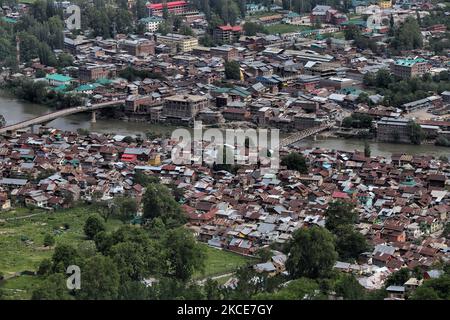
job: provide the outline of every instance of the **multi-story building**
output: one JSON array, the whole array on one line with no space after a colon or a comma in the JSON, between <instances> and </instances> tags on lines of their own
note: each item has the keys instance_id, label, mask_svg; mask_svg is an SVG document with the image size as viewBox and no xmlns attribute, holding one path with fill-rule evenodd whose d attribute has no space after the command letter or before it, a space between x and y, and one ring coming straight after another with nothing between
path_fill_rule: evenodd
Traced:
<instances>
[{"instance_id":1,"label":"multi-story building","mask_svg":"<svg viewBox=\"0 0 450 320\"><path fill-rule=\"evenodd\" d=\"M159 25L165 20L161 17L157 16L152 16L144 18L143 18L138 21L142 24L143 24L148 32L155 32L159 29Z\"/></svg>"},{"instance_id":2,"label":"multi-story building","mask_svg":"<svg viewBox=\"0 0 450 320\"><path fill-rule=\"evenodd\" d=\"M410 143L410 136L407 125L409 120L405 119L386 118L382 118L381 120L377 122L377 140L385 142L397 142Z\"/></svg>"},{"instance_id":3,"label":"multi-story building","mask_svg":"<svg viewBox=\"0 0 450 320\"><path fill-rule=\"evenodd\" d=\"M392 7L392 0L380 0L378 3L379 7L382 9L388 9Z\"/></svg>"},{"instance_id":4,"label":"multi-story building","mask_svg":"<svg viewBox=\"0 0 450 320\"><path fill-rule=\"evenodd\" d=\"M96 64L87 64L79 67L78 74L79 72L78 77L81 82L89 82L104 78L108 78L115 73L115 66L110 64L106 65Z\"/></svg>"},{"instance_id":5,"label":"multi-story building","mask_svg":"<svg viewBox=\"0 0 450 320\"><path fill-rule=\"evenodd\" d=\"M157 34L157 35L156 39L157 43L164 44L170 47L175 48L180 51L185 52L189 52L193 50L197 45L198 47L198 39L195 37L178 34L168 33L170 34L165 35Z\"/></svg>"},{"instance_id":6,"label":"multi-story building","mask_svg":"<svg viewBox=\"0 0 450 320\"><path fill-rule=\"evenodd\" d=\"M428 61L422 58L418 58L414 59L399 59L392 63L390 67L391 72L396 76L403 78L407 78L421 76L426 73L430 70L431 66Z\"/></svg>"},{"instance_id":7,"label":"multi-story building","mask_svg":"<svg viewBox=\"0 0 450 320\"><path fill-rule=\"evenodd\" d=\"M213 47L210 49L210 53L214 56L221 56L226 61L230 61L237 60L239 57L239 53L237 49L231 46L221 46L219 47Z\"/></svg>"},{"instance_id":8,"label":"multi-story building","mask_svg":"<svg viewBox=\"0 0 450 320\"><path fill-rule=\"evenodd\" d=\"M183 15L185 14L194 12L196 10L191 9L187 1L174 1L170 2L165 3L167 4L161 3L153 3L147 4L147 8L149 9L149 15L152 16L162 16L164 11L164 6L166 6L169 13L175 15Z\"/></svg>"},{"instance_id":9,"label":"multi-story building","mask_svg":"<svg viewBox=\"0 0 450 320\"><path fill-rule=\"evenodd\" d=\"M407 143L411 143L411 134L409 124L410 119L394 118L383 118L377 122L377 139L380 141L386 142ZM424 134L427 139L435 139L442 130L439 125L419 124Z\"/></svg>"},{"instance_id":10,"label":"multi-story building","mask_svg":"<svg viewBox=\"0 0 450 320\"><path fill-rule=\"evenodd\" d=\"M123 50L127 51L130 55L137 56L143 56L154 55L155 53L155 44L153 41L146 39L139 39L135 40L124 40L120 42L120 48Z\"/></svg>"},{"instance_id":11,"label":"multi-story building","mask_svg":"<svg viewBox=\"0 0 450 320\"><path fill-rule=\"evenodd\" d=\"M240 36L242 33L242 27L240 26L235 26L225 25L223 26L219 26L214 29L213 33L213 37L215 41L222 43L234 43L238 41Z\"/></svg>"},{"instance_id":12,"label":"multi-story building","mask_svg":"<svg viewBox=\"0 0 450 320\"><path fill-rule=\"evenodd\" d=\"M185 122L191 122L200 111L208 106L208 101L207 97L198 95L174 95L166 98L165 99L163 110L163 115L166 119L171 120Z\"/></svg>"}]
</instances>

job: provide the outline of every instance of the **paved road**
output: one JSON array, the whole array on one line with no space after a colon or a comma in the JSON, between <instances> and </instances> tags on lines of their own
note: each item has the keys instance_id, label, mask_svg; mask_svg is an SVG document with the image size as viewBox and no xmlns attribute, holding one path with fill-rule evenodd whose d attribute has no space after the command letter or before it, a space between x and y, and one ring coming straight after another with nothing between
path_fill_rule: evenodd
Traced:
<instances>
[{"instance_id":1,"label":"paved road","mask_svg":"<svg viewBox=\"0 0 450 320\"><path fill-rule=\"evenodd\" d=\"M232 273L228 273L212 277L208 277L200 280L197 280L197 284L203 286L206 282L208 279L217 280L222 278L229 277L235 274L233 271Z\"/></svg>"}]
</instances>

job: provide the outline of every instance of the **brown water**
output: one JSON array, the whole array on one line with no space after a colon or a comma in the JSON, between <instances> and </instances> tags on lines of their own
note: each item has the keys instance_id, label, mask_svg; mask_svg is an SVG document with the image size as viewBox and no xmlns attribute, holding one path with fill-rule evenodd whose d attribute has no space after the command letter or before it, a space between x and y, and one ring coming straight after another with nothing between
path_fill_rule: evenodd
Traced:
<instances>
[{"instance_id":1,"label":"brown water","mask_svg":"<svg viewBox=\"0 0 450 320\"><path fill-rule=\"evenodd\" d=\"M125 135L144 134L149 130L159 133L170 133L177 127L157 124L150 124L138 122L128 122L120 120L108 119L97 119L97 123L91 123L91 115L88 113L81 113L53 120L48 126L64 130L75 131L79 128L87 129L94 132L124 134ZM11 124L47 113L52 112L48 107L34 104L18 100L9 94L5 92L0 91L0 112L4 117L8 124ZM450 148L440 147L429 145L423 145L417 146L413 145L401 144L381 143L373 141L368 144L370 144L372 156L382 156L389 157L393 153L426 154L437 156L445 155L450 158ZM302 146L315 147L349 151L360 150L364 150L364 141L355 139L340 139L331 138L314 141L311 139L303 140L298 144Z\"/></svg>"},{"instance_id":2,"label":"brown water","mask_svg":"<svg viewBox=\"0 0 450 320\"><path fill-rule=\"evenodd\" d=\"M157 125L140 122L130 122L112 119L97 119L96 123L91 123L91 113L79 113L65 117L56 119L48 123L47 126L63 130L74 131L80 128L87 129L93 132L122 134L124 135L143 134L150 130L154 132L162 133L170 132L176 128L172 126ZM0 112L4 117L8 125L12 124L38 116L48 113L53 111L49 107L42 105L34 104L24 101L18 100L10 94L0 90Z\"/></svg>"}]
</instances>

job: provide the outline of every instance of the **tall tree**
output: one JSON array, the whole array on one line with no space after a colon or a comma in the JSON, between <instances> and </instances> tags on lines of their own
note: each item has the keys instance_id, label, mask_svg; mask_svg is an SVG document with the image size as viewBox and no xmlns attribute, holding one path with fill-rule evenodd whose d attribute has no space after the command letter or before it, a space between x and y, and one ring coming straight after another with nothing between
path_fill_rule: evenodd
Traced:
<instances>
[{"instance_id":1,"label":"tall tree","mask_svg":"<svg viewBox=\"0 0 450 320\"><path fill-rule=\"evenodd\" d=\"M117 299L119 287L119 274L116 266L110 258L101 255L97 255L86 260L82 267L82 282L81 291L76 295L80 298L86 300L110 300Z\"/></svg>"},{"instance_id":2,"label":"tall tree","mask_svg":"<svg viewBox=\"0 0 450 320\"><path fill-rule=\"evenodd\" d=\"M306 160L302 154L296 152L292 152L286 156L282 158L281 165L286 166L288 170L294 170L304 174L308 172L308 167L306 163Z\"/></svg>"},{"instance_id":3,"label":"tall tree","mask_svg":"<svg viewBox=\"0 0 450 320\"><path fill-rule=\"evenodd\" d=\"M307 229L301 229L294 232L292 240L288 243L288 259L286 263L286 267L289 273L292 278L306 277L314 279L327 276L331 271L337 257L334 244L333 235L326 229L315 226Z\"/></svg>"},{"instance_id":4,"label":"tall tree","mask_svg":"<svg viewBox=\"0 0 450 320\"><path fill-rule=\"evenodd\" d=\"M171 226L177 226L184 223L187 220L181 210L180 205L176 201L167 187L163 185L151 183L147 185L145 193L143 199L143 217L146 219L153 219L157 217L161 217L164 223Z\"/></svg>"},{"instance_id":5,"label":"tall tree","mask_svg":"<svg viewBox=\"0 0 450 320\"><path fill-rule=\"evenodd\" d=\"M332 232L334 232L339 226L346 225L351 225L356 222L358 217L357 213L354 209L354 205L351 203L339 201L334 202L330 203L325 215L326 215L326 228Z\"/></svg>"},{"instance_id":6,"label":"tall tree","mask_svg":"<svg viewBox=\"0 0 450 320\"><path fill-rule=\"evenodd\" d=\"M57 273L49 276L42 281L39 285L32 293L32 300L72 300L73 296L71 295L69 290L67 289L66 278L63 274Z\"/></svg>"},{"instance_id":7,"label":"tall tree","mask_svg":"<svg viewBox=\"0 0 450 320\"><path fill-rule=\"evenodd\" d=\"M182 281L188 281L192 276L194 271L201 271L204 269L205 257L206 257L202 247L197 242L189 230L182 228L177 228L173 230L169 230L165 242L165 247L167 251L166 255L169 265L168 272L168 276L173 276Z\"/></svg>"}]
</instances>

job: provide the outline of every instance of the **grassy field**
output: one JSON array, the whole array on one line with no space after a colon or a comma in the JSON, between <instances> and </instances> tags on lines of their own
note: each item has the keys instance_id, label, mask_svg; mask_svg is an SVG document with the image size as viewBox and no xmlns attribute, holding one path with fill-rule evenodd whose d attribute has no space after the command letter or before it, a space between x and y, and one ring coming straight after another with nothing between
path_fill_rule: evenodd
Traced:
<instances>
[{"instance_id":1,"label":"grassy field","mask_svg":"<svg viewBox=\"0 0 450 320\"><path fill-rule=\"evenodd\" d=\"M34 276L26 275L21 276L13 278L6 281L4 283L0 288L4 295L3 299L18 300L30 300L33 290L40 284L41 278Z\"/></svg>"},{"instance_id":2,"label":"grassy field","mask_svg":"<svg viewBox=\"0 0 450 320\"><path fill-rule=\"evenodd\" d=\"M277 14L276 12L258 12L251 15L246 16L245 19L246 21L255 20L262 17L269 16Z\"/></svg>"},{"instance_id":3,"label":"grassy field","mask_svg":"<svg viewBox=\"0 0 450 320\"><path fill-rule=\"evenodd\" d=\"M274 24L276 25L272 25L266 26L266 28L270 34L281 34L285 33L298 32L306 30L311 29L311 26L299 26L287 24Z\"/></svg>"},{"instance_id":4,"label":"grassy field","mask_svg":"<svg viewBox=\"0 0 450 320\"><path fill-rule=\"evenodd\" d=\"M248 264L254 264L258 262L256 259L244 256L230 252L213 248L205 244L201 244L204 246L207 256L205 266L205 270L203 274L199 273L194 274L194 278L197 279L224 274L235 271L238 267L244 266Z\"/></svg>"},{"instance_id":5,"label":"grassy field","mask_svg":"<svg viewBox=\"0 0 450 320\"><path fill-rule=\"evenodd\" d=\"M85 241L83 229L85 221L92 212L88 207L80 207L78 208L58 211L53 213L44 213L28 218L0 222L0 272L7 276L16 272L28 270L32 271L36 270L40 262L45 258L49 258L54 250L43 247L43 242L45 235L49 234L54 235L56 244L70 244L76 247ZM110 219L107 224L107 229L112 230L120 226L121 222L117 220ZM28 215L22 209L17 216ZM0 214L0 219L4 219L8 214ZM33 211L28 214L37 213L37 211ZM67 223L68 229L64 229Z\"/></svg>"},{"instance_id":6,"label":"grassy field","mask_svg":"<svg viewBox=\"0 0 450 320\"><path fill-rule=\"evenodd\" d=\"M56 244L69 244L75 247L92 243L86 240L83 229L86 218L94 212L88 207L78 207L78 208L63 210L52 213L35 210L31 212L26 209L19 209L15 212L0 213L0 273L8 278L17 272L26 271L35 271L43 259L50 258L53 253L53 248L44 248L43 243L45 235L50 234L54 235ZM202 243L206 254L205 272L194 274L195 280L233 272L239 267L259 262L255 259L239 255L234 253L212 248ZM6 299L30 299L32 290L42 281L39 277L25 275L9 279L0 286ZM122 222L110 218L106 224L108 232L120 227ZM13 220L5 220L6 218L26 216L30 214L38 214L32 217Z\"/></svg>"}]
</instances>

